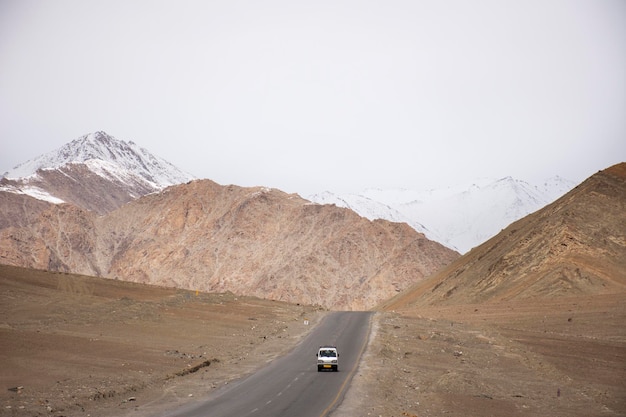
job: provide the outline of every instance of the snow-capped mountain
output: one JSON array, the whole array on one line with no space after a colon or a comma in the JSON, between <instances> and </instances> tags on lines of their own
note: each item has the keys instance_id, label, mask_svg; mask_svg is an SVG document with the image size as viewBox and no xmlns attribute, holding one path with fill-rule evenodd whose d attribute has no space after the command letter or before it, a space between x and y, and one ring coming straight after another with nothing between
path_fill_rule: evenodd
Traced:
<instances>
[{"instance_id":1,"label":"snow-capped mountain","mask_svg":"<svg viewBox=\"0 0 626 417\"><path fill-rule=\"evenodd\" d=\"M511 223L541 208L572 189L575 184L557 176L537 185L507 177L498 180L482 179L466 184L443 188L424 190L394 189L369 189L357 194L337 194L327 192L306 197L312 202L346 207L369 219L381 219L406 223L430 239L463 253L493 236ZM96 132L81 137L53 151L19 165L4 174L0 181L0 191L25 195L57 204L67 202L101 214L105 214L138 197L161 190L166 187L195 179L163 159L155 156L132 142L121 141L103 132Z\"/></svg>"},{"instance_id":2,"label":"snow-capped mountain","mask_svg":"<svg viewBox=\"0 0 626 417\"><path fill-rule=\"evenodd\" d=\"M403 189L368 189L358 194L337 195L330 192L308 196L309 200L323 204L335 204L342 207L347 207L370 219L380 218L395 221L405 222L431 239L463 253L482 243L513 222L547 205L574 187L574 183L559 177L552 178L536 186L523 181L507 177L498 180L482 179L463 185L422 191Z\"/></svg>"},{"instance_id":3,"label":"snow-capped mountain","mask_svg":"<svg viewBox=\"0 0 626 417\"><path fill-rule=\"evenodd\" d=\"M385 190L369 189L360 194L344 194L338 195L328 191L307 197L311 201L320 204L334 204L337 206L351 209L356 212L361 216L371 220L378 219L383 219L400 223L407 223L415 230L440 243L443 237L439 236L434 230L430 230L420 222L418 218L413 219L407 216L399 210L400 205L397 198L409 190ZM385 200L384 196L391 197Z\"/></svg>"},{"instance_id":4,"label":"snow-capped mountain","mask_svg":"<svg viewBox=\"0 0 626 417\"><path fill-rule=\"evenodd\" d=\"M8 179L26 178L36 174L39 169L51 170L60 168L68 164L74 164L83 163L89 165L93 171L105 177L113 176L122 179L129 175L141 177L156 188L160 188L185 182L194 177L182 171L163 159L153 155L145 149L140 147L131 141L127 142L118 140L104 132L100 131L85 135L72 141L58 149L21 164L6 173L2 176Z\"/></svg>"},{"instance_id":5,"label":"snow-capped mountain","mask_svg":"<svg viewBox=\"0 0 626 417\"><path fill-rule=\"evenodd\" d=\"M102 214L140 196L157 191L169 186L190 181L195 177L182 171L163 159L153 155L134 143L118 140L104 132L95 132L78 138L55 150L21 164L4 174L0 184L0 191L25 194L38 199L55 203L70 202L79 206Z\"/></svg>"}]
</instances>

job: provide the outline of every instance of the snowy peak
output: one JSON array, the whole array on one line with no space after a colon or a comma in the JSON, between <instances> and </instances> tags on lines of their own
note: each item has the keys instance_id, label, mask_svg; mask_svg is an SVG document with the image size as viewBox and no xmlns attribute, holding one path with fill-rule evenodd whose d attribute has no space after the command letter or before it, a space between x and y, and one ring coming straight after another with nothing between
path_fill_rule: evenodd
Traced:
<instances>
[{"instance_id":1,"label":"snowy peak","mask_svg":"<svg viewBox=\"0 0 626 417\"><path fill-rule=\"evenodd\" d=\"M328 191L307 197L309 200L319 204L333 204L339 207L351 209L361 216L370 220L383 219L398 223L407 223L415 230L426 235L429 239L437 241L442 240L434 232L429 230L423 225L417 221L406 216L395 208L393 203L384 202L384 198L378 201L374 198L366 194L346 194L338 195ZM381 196L385 195L389 196L389 192L382 190L377 190L373 194ZM391 200L398 200L392 197Z\"/></svg>"},{"instance_id":2,"label":"snowy peak","mask_svg":"<svg viewBox=\"0 0 626 417\"><path fill-rule=\"evenodd\" d=\"M362 216L373 220L377 218L406 223L432 240L463 253L482 243L510 224L543 207L566 193L576 185L572 182L556 176L536 186L509 176L499 179L478 179L465 184L426 190L394 189L368 189L358 194L344 194L338 195L328 192L307 197L312 201L323 204L333 204L350 208Z\"/></svg>"},{"instance_id":3,"label":"snowy peak","mask_svg":"<svg viewBox=\"0 0 626 417\"><path fill-rule=\"evenodd\" d=\"M156 188L163 188L167 186L182 183L190 180L194 177L181 171L168 162L151 154L146 150L131 142L120 141L102 131L85 135L68 143L60 148L19 165L3 176L8 179L17 179L30 177L36 174L40 169L47 170L58 169L70 164L86 164L98 174L104 176L126 177L130 173L135 175L150 183Z\"/></svg>"},{"instance_id":4,"label":"snowy peak","mask_svg":"<svg viewBox=\"0 0 626 417\"><path fill-rule=\"evenodd\" d=\"M165 160L155 156L132 142L120 141L102 131L85 135L72 141L58 149L21 164L5 174L0 180L0 191L26 195L57 204L66 202L103 215L138 197L161 190L169 186L187 182L195 178L180 170Z\"/></svg>"}]
</instances>

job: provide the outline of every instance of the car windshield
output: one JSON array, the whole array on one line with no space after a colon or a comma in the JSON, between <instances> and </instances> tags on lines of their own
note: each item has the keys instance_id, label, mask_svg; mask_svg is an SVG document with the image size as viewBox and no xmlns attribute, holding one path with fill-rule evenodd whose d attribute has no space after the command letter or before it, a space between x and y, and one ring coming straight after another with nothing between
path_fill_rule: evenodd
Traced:
<instances>
[{"instance_id":1,"label":"car windshield","mask_svg":"<svg viewBox=\"0 0 626 417\"><path fill-rule=\"evenodd\" d=\"M333 350L322 350L320 354L321 357L336 357L336 352Z\"/></svg>"}]
</instances>

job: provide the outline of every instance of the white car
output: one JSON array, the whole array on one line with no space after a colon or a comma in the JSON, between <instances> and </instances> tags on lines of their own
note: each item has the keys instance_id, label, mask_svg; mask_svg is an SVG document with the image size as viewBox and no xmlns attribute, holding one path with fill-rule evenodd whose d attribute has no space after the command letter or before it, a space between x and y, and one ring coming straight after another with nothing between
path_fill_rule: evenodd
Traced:
<instances>
[{"instance_id":1,"label":"white car","mask_svg":"<svg viewBox=\"0 0 626 417\"><path fill-rule=\"evenodd\" d=\"M318 372L325 370L338 371L338 357L339 355L335 346L320 346L318 353L316 354L317 358L317 366Z\"/></svg>"}]
</instances>

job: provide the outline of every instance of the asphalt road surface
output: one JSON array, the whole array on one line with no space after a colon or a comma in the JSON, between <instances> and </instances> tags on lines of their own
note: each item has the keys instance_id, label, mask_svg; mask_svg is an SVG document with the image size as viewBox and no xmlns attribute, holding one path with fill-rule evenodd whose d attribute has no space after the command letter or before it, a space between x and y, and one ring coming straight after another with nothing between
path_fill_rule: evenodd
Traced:
<instances>
[{"instance_id":1,"label":"asphalt road surface","mask_svg":"<svg viewBox=\"0 0 626 417\"><path fill-rule=\"evenodd\" d=\"M356 370L369 338L371 312L333 312L320 322L300 344L288 354L273 361L267 366L247 378L229 385L213 393L206 402L186 409L182 409L168 416L175 417L197 417L201 416L220 417L324 417L329 415L341 402ZM320 345L336 345L339 355L339 372L317 372L316 355Z\"/></svg>"}]
</instances>

